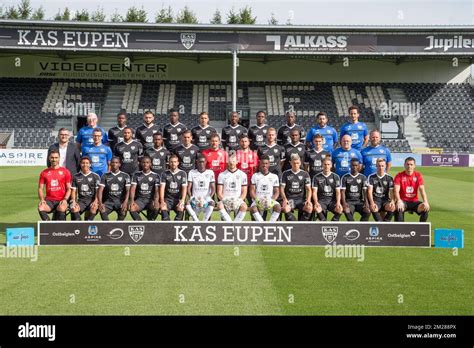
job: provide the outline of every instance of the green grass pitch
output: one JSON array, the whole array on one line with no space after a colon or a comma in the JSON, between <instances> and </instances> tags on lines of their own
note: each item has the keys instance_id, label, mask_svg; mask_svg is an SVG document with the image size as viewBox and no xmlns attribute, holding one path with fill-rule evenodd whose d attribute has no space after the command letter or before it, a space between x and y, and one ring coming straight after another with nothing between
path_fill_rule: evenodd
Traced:
<instances>
[{"instance_id":1,"label":"green grass pitch","mask_svg":"<svg viewBox=\"0 0 474 348\"><path fill-rule=\"evenodd\" d=\"M473 194L474 170L470 168L418 168L424 176L432 210L430 217L432 228L462 228L465 232L465 249L460 249L456 257L451 249L419 248L366 248L364 262L346 258L326 258L324 247L272 247L252 246L240 247L238 257L233 246L129 246L129 256L125 247L75 246L67 247L41 246L36 263L26 259L0 258L0 315L87 315L194 315L397 315L473 315L472 299L473 279ZM0 171L0 243L5 243L5 227L34 226L38 218L36 188L40 168L16 167L2 167ZM407 214L407 220L415 221L416 216ZM395 174L401 168L393 168L390 174Z\"/></svg>"}]
</instances>

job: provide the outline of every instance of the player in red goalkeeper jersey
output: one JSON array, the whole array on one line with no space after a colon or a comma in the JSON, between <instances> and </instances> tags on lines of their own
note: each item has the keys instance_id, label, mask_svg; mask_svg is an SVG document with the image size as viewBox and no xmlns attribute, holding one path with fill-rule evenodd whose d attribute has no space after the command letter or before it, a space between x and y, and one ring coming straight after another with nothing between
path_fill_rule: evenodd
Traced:
<instances>
[{"instance_id":1,"label":"player in red goalkeeper jersey","mask_svg":"<svg viewBox=\"0 0 474 348\"><path fill-rule=\"evenodd\" d=\"M38 206L38 211L41 218L44 221L50 220L48 214L49 213L54 212L53 220L65 220L66 218L67 202L71 193L71 175L68 169L59 166L60 154L58 150L52 150L49 155L50 167L42 171L39 178L38 191L38 195L40 202ZM46 196L44 195L44 191L46 191Z\"/></svg>"},{"instance_id":2,"label":"player in red goalkeeper jersey","mask_svg":"<svg viewBox=\"0 0 474 348\"><path fill-rule=\"evenodd\" d=\"M396 208L395 221L404 221L404 213L405 211L417 213L420 217L420 222L426 222L428 217L428 213L430 209L427 196L424 185L424 181L421 173L415 171L415 159L412 157L407 157L404 163L405 171L399 173L395 176L394 183L394 191L396 202ZM418 201L418 190L421 192L422 201Z\"/></svg>"},{"instance_id":3,"label":"player in red goalkeeper jersey","mask_svg":"<svg viewBox=\"0 0 474 348\"><path fill-rule=\"evenodd\" d=\"M211 135L210 142L210 148L206 149L201 152L206 159L206 169L211 169L214 173L216 182L220 173L226 170L228 158L228 155L226 151L220 148L220 139L219 135L215 133Z\"/></svg>"}]
</instances>

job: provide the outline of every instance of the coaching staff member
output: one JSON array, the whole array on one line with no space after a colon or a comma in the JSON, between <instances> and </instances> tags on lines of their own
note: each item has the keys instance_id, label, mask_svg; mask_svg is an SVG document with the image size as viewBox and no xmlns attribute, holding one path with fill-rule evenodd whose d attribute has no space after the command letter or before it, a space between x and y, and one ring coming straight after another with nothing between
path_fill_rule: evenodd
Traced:
<instances>
[{"instance_id":1,"label":"coaching staff member","mask_svg":"<svg viewBox=\"0 0 474 348\"><path fill-rule=\"evenodd\" d=\"M47 166L51 168L51 163L49 159L49 155L51 154L52 150L58 150L60 155L59 164L60 167L63 167L68 169L72 176L79 171L80 161L81 156L79 150L74 143L69 142L70 136L69 131L65 128L61 128L58 133L58 137L59 141L51 145L48 150L47 159Z\"/></svg>"}]
</instances>

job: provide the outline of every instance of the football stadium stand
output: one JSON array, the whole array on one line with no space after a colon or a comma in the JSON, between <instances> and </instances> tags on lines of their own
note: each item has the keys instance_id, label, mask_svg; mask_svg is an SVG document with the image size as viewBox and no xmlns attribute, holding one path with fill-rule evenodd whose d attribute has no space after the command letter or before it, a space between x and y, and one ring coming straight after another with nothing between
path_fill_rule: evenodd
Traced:
<instances>
[{"instance_id":1,"label":"football stadium stand","mask_svg":"<svg viewBox=\"0 0 474 348\"><path fill-rule=\"evenodd\" d=\"M315 125L315 117L321 110L329 114L330 122L337 130L347 119L347 107L357 104L362 112L360 120L368 124L369 128L375 128L381 105L393 100L421 106L416 114L396 118L396 125L400 130L395 138L384 140L384 144L396 152L410 152L415 146L441 148L447 151L473 151L472 133L473 105L473 87L466 83L453 84L431 83L411 83L271 82L238 82L238 109L245 108L252 124L256 112L261 109L268 112L268 124L279 128L285 121L285 112L292 109L297 113L297 121L307 129ZM156 123L163 125L168 122L167 110L173 107L181 111L181 122L191 125L196 124L198 115L202 111L208 111L212 120L223 121L231 107L231 84L227 81L112 81L29 79L12 78L1 78L0 83L1 123L0 132L14 135L14 148L45 148L54 141L57 131L61 127L71 128L73 119L66 113L69 103L75 105L94 106L96 112L101 118L101 125L107 128L114 126L117 112L124 109L129 115L129 124L135 128L142 123L142 113L146 110L152 110L156 115ZM412 136L412 132L419 136Z\"/></svg>"}]
</instances>

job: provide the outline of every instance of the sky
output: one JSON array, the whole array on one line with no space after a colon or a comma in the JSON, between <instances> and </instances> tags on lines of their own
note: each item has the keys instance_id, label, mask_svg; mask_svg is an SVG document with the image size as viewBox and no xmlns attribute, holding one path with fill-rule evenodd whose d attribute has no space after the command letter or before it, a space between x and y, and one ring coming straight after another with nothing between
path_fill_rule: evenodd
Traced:
<instances>
[{"instance_id":1,"label":"sky","mask_svg":"<svg viewBox=\"0 0 474 348\"><path fill-rule=\"evenodd\" d=\"M129 6L143 7L148 13L148 21L153 22L156 13L163 7L171 6L175 13L187 5L196 15L200 22L208 23L216 9L220 10L225 20L225 14L232 8L237 9L247 6L251 7L258 24L267 24L272 14L277 19L279 24L285 24L289 21L296 25L474 25L474 0L404 0L400 1L386 0L294 0L290 1L268 0L237 1L223 0L216 1L208 0L197 0L191 1L181 0L165 1L139 0L131 2L130 0L83 0L79 1L51 0L30 0L33 7L43 6L47 18L52 18L58 11L66 6L74 12L84 8L92 12L99 7L103 7L105 14L111 14L116 11L123 15ZM7 7L18 4L21 0L0 0L0 6Z\"/></svg>"}]
</instances>

